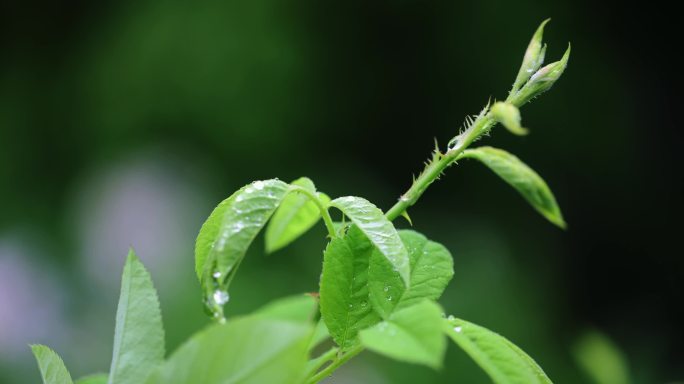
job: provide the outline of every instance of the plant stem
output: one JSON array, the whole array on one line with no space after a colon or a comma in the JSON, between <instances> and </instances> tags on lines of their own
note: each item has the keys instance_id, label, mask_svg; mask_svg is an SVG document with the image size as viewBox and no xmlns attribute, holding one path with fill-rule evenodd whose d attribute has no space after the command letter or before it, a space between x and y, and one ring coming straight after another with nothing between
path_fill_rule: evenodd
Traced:
<instances>
[{"instance_id":1,"label":"plant stem","mask_svg":"<svg viewBox=\"0 0 684 384\"><path fill-rule=\"evenodd\" d=\"M308 197L315 203L318 208L320 212L330 237L333 238L337 237L334 225L331 217L328 211L328 207L324 205L322 201L318 197L318 196L305 188L293 185L293 190L304 194Z\"/></svg>"},{"instance_id":2,"label":"plant stem","mask_svg":"<svg viewBox=\"0 0 684 384\"><path fill-rule=\"evenodd\" d=\"M357 355L365 349L360 345L358 345L353 348L342 355L333 360L331 364L309 379L308 384L315 384L331 375L338 368L352 358Z\"/></svg>"},{"instance_id":3,"label":"plant stem","mask_svg":"<svg viewBox=\"0 0 684 384\"><path fill-rule=\"evenodd\" d=\"M309 361L307 369L308 369L309 375L315 374L324 364L333 360L337 354L339 350L337 347L332 347L327 351L319 356Z\"/></svg>"},{"instance_id":4,"label":"plant stem","mask_svg":"<svg viewBox=\"0 0 684 384\"><path fill-rule=\"evenodd\" d=\"M432 159L421 174L414 181L410 188L401 197L398 202L387 211L386 216L389 220L393 220L405 212L410 206L414 205L431 183L437 180L445 169L456 161L461 153L473 142L492 128L496 122L489 113L481 115L472 123L468 129L456 137L455 145L443 154L437 149Z\"/></svg>"}]
</instances>

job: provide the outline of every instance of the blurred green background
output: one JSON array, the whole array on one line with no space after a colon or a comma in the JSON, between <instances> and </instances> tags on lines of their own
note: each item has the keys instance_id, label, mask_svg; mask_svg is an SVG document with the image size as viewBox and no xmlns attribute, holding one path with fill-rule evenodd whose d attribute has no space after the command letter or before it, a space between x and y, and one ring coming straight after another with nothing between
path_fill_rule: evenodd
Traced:
<instances>
[{"instance_id":1,"label":"blurred green background","mask_svg":"<svg viewBox=\"0 0 684 384\"><path fill-rule=\"evenodd\" d=\"M673 78L677 67L666 56L672 49L676 15L656 3L634 5L571 1L319 1L281 2L272 0L184 2L142 1L4 2L0 11L0 260L0 383L38 383L39 376L27 343L46 343L60 353L74 376L108 369L120 273L128 247L133 246L151 271L160 295L170 351L206 323L193 270L193 240L202 222L218 202L251 180L275 177L290 180L306 174L331 196L360 194L386 210L408 186L438 139L444 148L468 114L477 113L489 98L505 98L533 31L544 18L553 18L546 31L547 61L557 60L570 40L574 49L567 72L553 90L522 109L523 123L533 133L521 139L497 128L487 143L510 150L538 171L552 187L570 225L565 233L545 222L512 190L481 166L469 161L450 169L410 212L416 229L452 250L456 275L441 302L447 311L504 334L532 355L558 383L591 383L572 353L587 330L597 330L622 352L634 384L684 380L682 259L680 249L682 175L677 163ZM261 241L256 242L233 285L228 315L247 312L278 296L317 290L325 233L321 225L285 250L266 258ZM442 372L393 362L369 353L334 376L333 383L485 383L489 380L462 352L451 346Z\"/></svg>"}]
</instances>

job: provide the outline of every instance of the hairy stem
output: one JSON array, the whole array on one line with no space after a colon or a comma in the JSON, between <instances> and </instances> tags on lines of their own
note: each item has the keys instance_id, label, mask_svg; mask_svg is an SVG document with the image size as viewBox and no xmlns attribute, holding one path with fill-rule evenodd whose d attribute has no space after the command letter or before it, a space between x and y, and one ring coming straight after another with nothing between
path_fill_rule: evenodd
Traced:
<instances>
[{"instance_id":1,"label":"hairy stem","mask_svg":"<svg viewBox=\"0 0 684 384\"><path fill-rule=\"evenodd\" d=\"M329 376L342 365L358 354L365 349L360 345L358 345L352 349L334 359L331 364L326 367L318 373L310 378L307 384L315 384Z\"/></svg>"},{"instance_id":2,"label":"hairy stem","mask_svg":"<svg viewBox=\"0 0 684 384\"><path fill-rule=\"evenodd\" d=\"M386 216L389 220L394 220L405 212L410 206L414 205L429 186L431 184L440 177L443 171L457 160L459 156L469 145L491 129L496 123L491 114L487 113L479 116L473 122L468 129L452 140L454 144L448 149L446 153L441 153L437 148L433 157L424 170L405 193L400 198L398 202L387 211Z\"/></svg>"}]
</instances>

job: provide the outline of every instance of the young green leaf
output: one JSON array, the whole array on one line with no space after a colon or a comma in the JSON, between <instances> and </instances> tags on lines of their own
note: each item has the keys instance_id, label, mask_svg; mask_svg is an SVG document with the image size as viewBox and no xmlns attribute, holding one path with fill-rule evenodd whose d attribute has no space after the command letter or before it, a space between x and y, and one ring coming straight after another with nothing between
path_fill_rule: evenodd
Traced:
<instances>
[{"instance_id":1,"label":"young green leaf","mask_svg":"<svg viewBox=\"0 0 684 384\"><path fill-rule=\"evenodd\" d=\"M441 330L442 312L439 306L430 300L424 300L416 304L397 311L391 315L389 319L359 333L362 345L369 349L392 358L402 361L426 365L435 369L441 367L446 345L445 338Z\"/></svg>"},{"instance_id":2,"label":"young green leaf","mask_svg":"<svg viewBox=\"0 0 684 384\"><path fill-rule=\"evenodd\" d=\"M52 350L46 346L42 345L32 345L31 348L39 366L42 378L44 384L69 384L73 383L72 379L61 358Z\"/></svg>"},{"instance_id":3,"label":"young green leaf","mask_svg":"<svg viewBox=\"0 0 684 384\"><path fill-rule=\"evenodd\" d=\"M322 317L331 335L337 344L343 349L351 348L356 344L358 331L377 323L380 319L369 302L368 279L368 267L369 257L374 248L358 227L352 226L345 236L332 239L324 253L323 271L320 282L320 304Z\"/></svg>"},{"instance_id":4,"label":"young green leaf","mask_svg":"<svg viewBox=\"0 0 684 384\"><path fill-rule=\"evenodd\" d=\"M505 102L496 102L491 108L492 117L499 122L510 132L516 135L523 136L529 133L528 129L521 127L521 118L519 110L515 105Z\"/></svg>"},{"instance_id":5,"label":"young green leaf","mask_svg":"<svg viewBox=\"0 0 684 384\"><path fill-rule=\"evenodd\" d=\"M440 244L429 240L420 233L410 230L399 230L399 235L409 253L410 265L410 287L406 288L401 278L383 256L376 250L371 254L368 274L370 298L374 308L385 320L396 310L412 306L424 299L436 300L439 298L453 276L453 260L448 250Z\"/></svg>"},{"instance_id":6,"label":"young green leaf","mask_svg":"<svg viewBox=\"0 0 684 384\"><path fill-rule=\"evenodd\" d=\"M397 271L407 286L410 284L409 278L410 272L409 259L408 254L392 223L383 214L381 210L367 200L359 197L348 196L338 198L332 201L329 205L340 209L360 229L373 244L387 259Z\"/></svg>"},{"instance_id":7,"label":"young green leaf","mask_svg":"<svg viewBox=\"0 0 684 384\"><path fill-rule=\"evenodd\" d=\"M196 271L202 284L207 309L217 318L223 318L223 306L228 299L228 287L234 274L253 240L266 223L286 195L291 189L289 185L276 179L261 181L256 181L242 188L220 204L212 213L202 227L196 241L195 251Z\"/></svg>"},{"instance_id":8,"label":"young green leaf","mask_svg":"<svg viewBox=\"0 0 684 384\"><path fill-rule=\"evenodd\" d=\"M479 160L510 185L516 189L537 211L554 224L562 228L566 227L559 207L552 192L542 178L533 170L515 156L503 150L491 147L484 146L464 151L460 158L471 158Z\"/></svg>"},{"instance_id":9,"label":"young green leaf","mask_svg":"<svg viewBox=\"0 0 684 384\"><path fill-rule=\"evenodd\" d=\"M106 374L92 374L94 375L89 375L76 380L75 384L106 384L108 380L108 375Z\"/></svg>"},{"instance_id":10,"label":"young green leaf","mask_svg":"<svg viewBox=\"0 0 684 384\"><path fill-rule=\"evenodd\" d=\"M552 382L540 367L532 358L511 342L500 335L480 326L450 316L442 322L442 330L485 371L496 384L551 384Z\"/></svg>"},{"instance_id":11,"label":"young green leaf","mask_svg":"<svg viewBox=\"0 0 684 384\"><path fill-rule=\"evenodd\" d=\"M270 253L278 250L288 245L307 231L320 219L320 211L317 205L307 196L301 193L294 192L287 195L275 212L266 229L265 236L266 251ZM314 183L305 176L292 182L291 185L299 186L306 189L315 195L317 194ZM318 193L319 199L326 205L330 202L330 198L326 195L322 193Z\"/></svg>"},{"instance_id":12,"label":"young green leaf","mask_svg":"<svg viewBox=\"0 0 684 384\"><path fill-rule=\"evenodd\" d=\"M109 376L109 384L141 383L163 360L165 351L164 342L164 333L159 302L150 275L135 254L132 248L129 252L123 272L120 297L117 310L112 361Z\"/></svg>"},{"instance_id":13,"label":"young green leaf","mask_svg":"<svg viewBox=\"0 0 684 384\"><path fill-rule=\"evenodd\" d=\"M254 316L277 320L290 321L312 324L317 312L317 308L318 304L316 298L308 294L302 294L278 299L267 304L254 312Z\"/></svg>"},{"instance_id":14,"label":"young green leaf","mask_svg":"<svg viewBox=\"0 0 684 384\"><path fill-rule=\"evenodd\" d=\"M300 381L308 360L307 347L313 328L308 324L249 316L228 321L227 324L216 324L195 335L174 353L147 382L147 384L193 384L197 383L212 384L239 383L244 384L294 384Z\"/></svg>"}]
</instances>

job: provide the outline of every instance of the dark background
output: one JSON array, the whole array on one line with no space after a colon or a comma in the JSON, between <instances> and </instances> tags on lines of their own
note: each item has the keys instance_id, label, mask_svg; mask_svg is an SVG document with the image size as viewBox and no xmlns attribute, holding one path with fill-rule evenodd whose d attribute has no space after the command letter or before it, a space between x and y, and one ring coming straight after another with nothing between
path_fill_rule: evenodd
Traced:
<instances>
[{"instance_id":1,"label":"dark background","mask_svg":"<svg viewBox=\"0 0 684 384\"><path fill-rule=\"evenodd\" d=\"M62 355L74 376L107 370L120 272L128 245L133 245L151 270L160 293L170 350L205 323L192 270L192 247L195 234L213 206L242 185L256 179L279 177L287 181L306 174L332 196L359 194L387 209L406 188L438 139L443 149L468 114L478 113L488 98L505 98L532 32L545 17L553 20L546 28L547 62L559 59L568 41L573 42L569 67L555 88L522 109L523 122L533 133L521 139L497 128L485 143L511 150L541 174L554 191L570 227L565 233L544 222L517 194L479 165L466 162L450 169L410 212L416 229L447 246L454 253L456 276L441 302L447 311L501 332L529 352L557 382L590 382L575 362L572 348L586 331L600 332L612 341L627 361L634 384L684 380L683 264L680 247L683 186L678 151L681 127L676 127L675 80L679 78L677 13L654 1L632 5L585 1L500 1L437 2L405 1L283 2L261 0L244 2L3 2L0 15L0 383L38 382L38 373L26 344L48 343ZM325 232L320 227L280 253L266 258L257 242L235 283L228 314L246 312L281 294L316 290ZM394 363L371 354L337 375L335 382L487 382L487 378L453 346L441 372Z\"/></svg>"}]
</instances>

